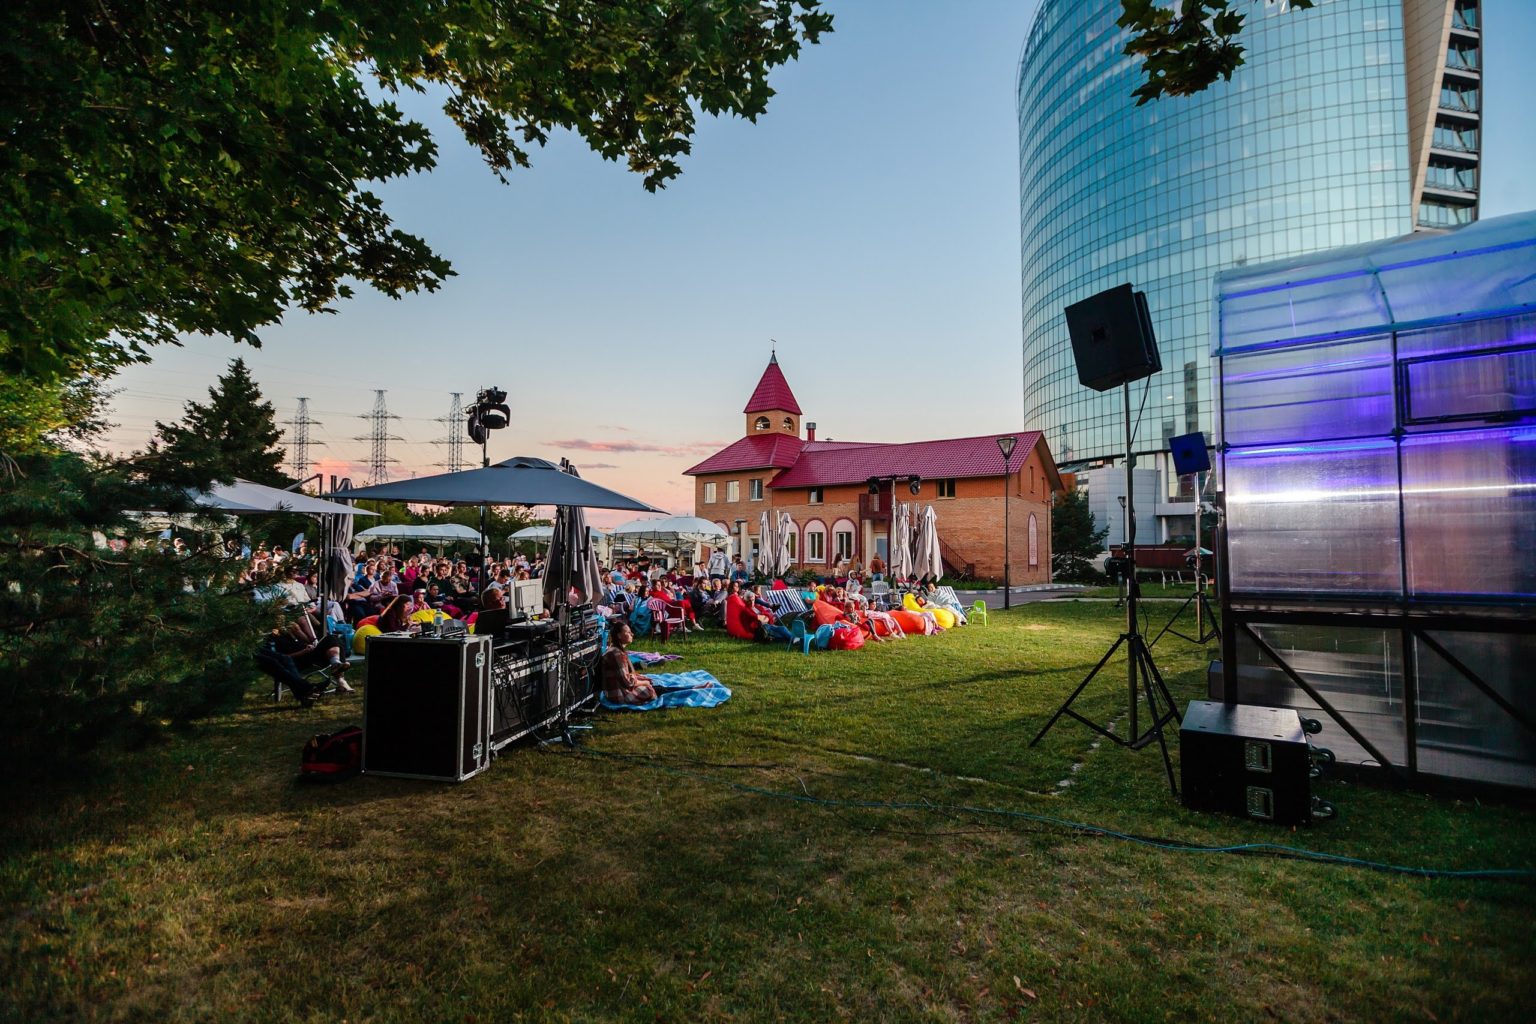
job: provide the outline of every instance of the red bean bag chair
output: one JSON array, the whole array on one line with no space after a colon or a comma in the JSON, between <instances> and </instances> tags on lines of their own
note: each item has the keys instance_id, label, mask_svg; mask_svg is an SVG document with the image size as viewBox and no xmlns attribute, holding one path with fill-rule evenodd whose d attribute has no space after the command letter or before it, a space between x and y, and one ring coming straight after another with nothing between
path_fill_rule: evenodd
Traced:
<instances>
[{"instance_id":1,"label":"red bean bag chair","mask_svg":"<svg viewBox=\"0 0 1536 1024\"><path fill-rule=\"evenodd\" d=\"M751 640L756 639L757 631L760 624L741 597L733 594L727 598L724 616L725 626L729 635L739 638Z\"/></svg>"},{"instance_id":2,"label":"red bean bag chair","mask_svg":"<svg viewBox=\"0 0 1536 1024\"><path fill-rule=\"evenodd\" d=\"M843 627L835 629L827 647L832 650L858 650L864 646L866 638L863 630L855 626L845 624Z\"/></svg>"},{"instance_id":3,"label":"red bean bag chair","mask_svg":"<svg viewBox=\"0 0 1536 1024\"><path fill-rule=\"evenodd\" d=\"M890 615L907 635L925 635L927 631L927 620L920 614L904 610L892 610Z\"/></svg>"},{"instance_id":4,"label":"red bean bag chair","mask_svg":"<svg viewBox=\"0 0 1536 1024\"><path fill-rule=\"evenodd\" d=\"M838 607L827 601L819 598L812 603L813 618L816 626L834 624L842 618L842 612Z\"/></svg>"},{"instance_id":5,"label":"red bean bag chair","mask_svg":"<svg viewBox=\"0 0 1536 1024\"><path fill-rule=\"evenodd\" d=\"M354 624L356 628L360 628L364 626L377 626L378 615L366 616Z\"/></svg>"}]
</instances>

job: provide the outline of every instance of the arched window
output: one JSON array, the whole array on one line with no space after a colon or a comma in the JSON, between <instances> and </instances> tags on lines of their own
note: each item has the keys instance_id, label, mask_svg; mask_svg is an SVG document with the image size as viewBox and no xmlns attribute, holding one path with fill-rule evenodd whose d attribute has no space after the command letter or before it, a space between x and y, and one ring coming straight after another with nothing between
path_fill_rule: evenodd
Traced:
<instances>
[{"instance_id":1,"label":"arched window","mask_svg":"<svg viewBox=\"0 0 1536 1024\"><path fill-rule=\"evenodd\" d=\"M813 520L804 527L804 540L805 548L803 561L807 563L825 563L827 559L827 530L825 524L818 520Z\"/></svg>"},{"instance_id":2,"label":"arched window","mask_svg":"<svg viewBox=\"0 0 1536 1024\"><path fill-rule=\"evenodd\" d=\"M1038 568L1039 564L1038 522L1035 514L1031 513L1028 517L1027 531L1028 563L1030 568Z\"/></svg>"},{"instance_id":3,"label":"arched window","mask_svg":"<svg viewBox=\"0 0 1536 1024\"><path fill-rule=\"evenodd\" d=\"M769 419L765 416L761 416L756 419L753 427L757 430L766 430L770 428L771 424Z\"/></svg>"},{"instance_id":4,"label":"arched window","mask_svg":"<svg viewBox=\"0 0 1536 1024\"><path fill-rule=\"evenodd\" d=\"M792 417L785 417L782 424L785 431L792 431L795 429L794 422Z\"/></svg>"},{"instance_id":5,"label":"arched window","mask_svg":"<svg viewBox=\"0 0 1536 1024\"><path fill-rule=\"evenodd\" d=\"M832 557L833 561L840 559L852 560L855 548L856 526L851 520L845 518L836 520L833 526L832 537Z\"/></svg>"}]
</instances>

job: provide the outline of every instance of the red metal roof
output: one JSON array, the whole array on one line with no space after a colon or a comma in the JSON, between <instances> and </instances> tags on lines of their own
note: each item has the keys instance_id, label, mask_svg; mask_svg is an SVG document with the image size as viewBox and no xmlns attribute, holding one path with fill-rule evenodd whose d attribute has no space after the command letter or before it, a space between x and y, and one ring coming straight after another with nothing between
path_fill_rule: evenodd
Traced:
<instances>
[{"instance_id":1,"label":"red metal roof","mask_svg":"<svg viewBox=\"0 0 1536 1024\"><path fill-rule=\"evenodd\" d=\"M801 409L780 369L775 354L771 359L743 412L748 413L763 411L785 411L801 416Z\"/></svg>"},{"instance_id":2,"label":"red metal roof","mask_svg":"<svg viewBox=\"0 0 1536 1024\"><path fill-rule=\"evenodd\" d=\"M779 433L765 433L742 438L696 465L684 471L684 475L698 475L747 469L792 467L807 443L797 436Z\"/></svg>"},{"instance_id":3,"label":"red metal roof","mask_svg":"<svg viewBox=\"0 0 1536 1024\"><path fill-rule=\"evenodd\" d=\"M976 437L891 444L866 444L854 446L838 443L824 448L819 442L807 446L795 463L772 480L769 486L776 488L819 486L862 482L873 476L917 476L927 479L1003 476L1004 464L996 440L1004 435L1019 438L1009 465L1015 469L1021 466L1041 437L1038 431L984 435Z\"/></svg>"}]
</instances>

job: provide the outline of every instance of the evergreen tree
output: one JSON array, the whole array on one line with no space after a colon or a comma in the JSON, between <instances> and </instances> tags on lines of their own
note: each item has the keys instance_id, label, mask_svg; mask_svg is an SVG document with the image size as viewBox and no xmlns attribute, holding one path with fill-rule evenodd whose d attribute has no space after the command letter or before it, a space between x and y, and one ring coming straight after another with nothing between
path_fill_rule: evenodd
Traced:
<instances>
[{"instance_id":1,"label":"evergreen tree","mask_svg":"<svg viewBox=\"0 0 1536 1024\"><path fill-rule=\"evenodd\" d=\"M281 488L292 482L281 467L287 453L278 445L281 435L271 402L264 401L242 358L236 358L210 391L208 403L187 402L182 422L170 424L156 421L157 434L144 458L157 477L193 484L198 478L229 482L237 477Z\"/></svg>"},{"instance_id":2,"label":"evergreen tree","mask_svg":"<svg viewBox=\"0 0 1536 1024\"><path fill-rule=\"evenodd\" d=\"M0 580L0 692L6 715L0 734L0 769L7 777L52 774L101 746L132 745L238 704L255 677L251 656L263 632L275 625L273 606L252 604L250 587L238 583L241 562L221 557L218 520L199 518L180 483L156 484L122 460L73 451L58 443L50 450L30 453L0 462ZM160 524L137 519L125 508L178 514L189 549L185 555L166 550L156 538Z\"/></svg>"},{"instance_id":3,"label":"evergreen tree","mask_svg":"<svg viewBox=\"0 0 1536 1024\"><path fill-rule=\"evenodd\" d=\"M1053 579L1088 582L1096 581L1100 575L1092 564L1092 560L1103 551L1108 528L1095 529L1095 520L1088 506L1086 491L1071 490L1058 494L1052 518L1052 561Z\"/></svg>"}]
</instances>

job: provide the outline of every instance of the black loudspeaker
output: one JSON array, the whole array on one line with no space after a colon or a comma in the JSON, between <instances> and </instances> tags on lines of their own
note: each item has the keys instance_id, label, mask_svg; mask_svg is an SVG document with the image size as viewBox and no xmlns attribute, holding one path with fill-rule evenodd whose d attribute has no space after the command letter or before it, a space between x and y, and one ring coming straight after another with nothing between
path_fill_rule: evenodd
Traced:
<instances>
[{"instance_id":1,"label":"black loudspeaker","mask_svg":"<svg viewBox=\"0 0 1536 1024\"><path fill-rule=\"evenodd\" d=\"M1215 811L1284 825L1311 824L1313 808L1311 789L1312 755L1298 711L1283 709L1194 700L1187 708L1180 731L1182 795L1184 805L1194 810Z\"/></svg>"},{"instance_id":2,"label":"black loudspeaker","mask_svg":"<svg viewBox=\"0 0 1536 1024\"><path fill-rule=\"evenodd\" d=\"M464 781L489 767L491 752L489 737L492 638L482 635L445 639L382 635L368 639L365 683L363 760L365 773L442 781Z\"/></svg>"},{"instance_id":3,"label":"black loudspeaker","mask_svg":"<svg viewBox=\"0 0 1536 1024\"><path fill-rule=\"evenodd\" d=\"M1133 291L1131 284L1123 284L1066 307L1065 313L1080 382L1088 388L1103 391L1153 375L1161 370L1160 358L1144 293Z\"/></svg>"},{"instance_id":4,"label":"black loudspeaker","mask_svg":"<svg viewBox=\"0 0 1536 1024\"><path fill-rule=\"evenodd\" d=\"M1210 471L1211 467L1205 436L1201 431L1169 438L1168 442L1176 474L1181 476Z\"/></svg>"}]
</instances>

